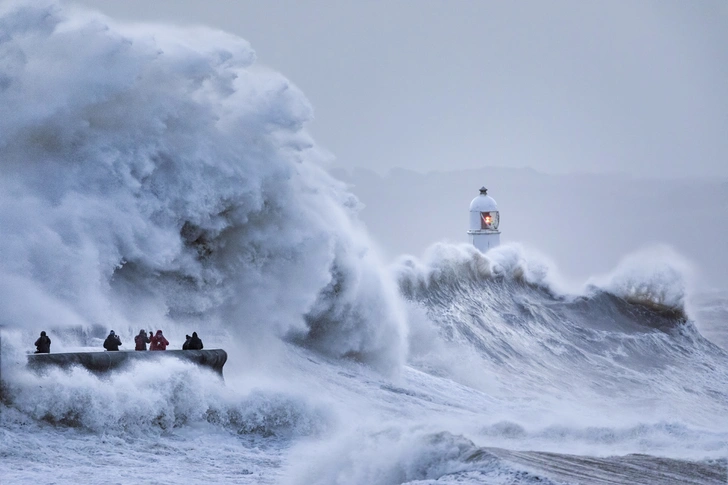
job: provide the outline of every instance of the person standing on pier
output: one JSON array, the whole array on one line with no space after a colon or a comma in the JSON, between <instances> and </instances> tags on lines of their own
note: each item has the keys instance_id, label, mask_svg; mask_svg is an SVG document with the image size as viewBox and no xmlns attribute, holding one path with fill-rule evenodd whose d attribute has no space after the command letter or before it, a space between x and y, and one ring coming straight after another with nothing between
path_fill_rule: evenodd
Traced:
<instances>
[{"instance_id":1,"label":"person standing on pier","mask_svg":"<svg viewBox=\"0 0 728 485\"><path fill-rule=\"evenodd\" d=\"M34 346L35 345L37 349L35 353L50 353L51 339L47 336L45 331L41 331L40 336L35 342Z\"/></svg>"},{"instance_id":2,"label":"person standing on pier","mask_svg":"<svg viewBox=\"0 0 728 485\"><path fill-rule=\"evenodd\" d=\"M119 351L119 346L123 344L120 339L112 329L110 333L105 340L102 346L108 351Z\"/></svg>"},{"instance_id":3,"label":"person standing on pier","mask_svg":"<svg viewBox=\"0 0 728 485\"><path fill-rule=\"evenodd\" d=\"M187 344L187 349L190 350L202 350L203 348L203 344L201 340L198 336L196 332L193 332L193 333L189 340Z\"/></svg>"},{"instance_id":4,"label":"person standing on pier","mask_svg":"<svg viewBox=\"0 0 728 485\"><path fill-rule=\"evenodd\" d=\"M149 336L147 336L145 329L141 329L139 333L135 338L135 351L147 351L146 343L150 343L151 331Z\"/></svg>"},{"instance_id":5,"label":"person standing on pier","mask_svg":"<svg viewBox=\"0 0 728 485\"><path fill-rule=\"evenodd\" d=\"M157 330L156 334L151 338L150 351L155 351L159 350L164 351L169 343L163 335L162 330Z\"/></svg>"}]
</instances>

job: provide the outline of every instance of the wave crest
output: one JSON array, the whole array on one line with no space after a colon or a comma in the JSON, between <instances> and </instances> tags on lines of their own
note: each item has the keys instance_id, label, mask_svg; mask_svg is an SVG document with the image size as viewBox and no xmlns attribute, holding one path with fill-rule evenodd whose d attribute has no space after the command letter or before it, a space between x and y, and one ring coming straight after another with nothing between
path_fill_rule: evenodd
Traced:
<instances>
[{"instance_id":1,"label":"wave crest","mask_svg":"<svg viewBox=\"0 0 728 485\"><path fill-rule=\"evenodd\" d=\"M426 291L430 288L446 285L468 284L501 278L544 288L554 292L559 287L555 265L544 256L517 243L508 244L497 247L484 254L470 244L461 244L437 243L428 248L421 260L412 256L403 256L393 266L393 270L399 283L400 289L407 296Z\"/></svg>"},{"instance_id":2,"label":"wave crest","mask_svg":"<svg viewBox=\"0 0 728 485\"><path fill-rule=\"evenodd\" d=\"M686 317L687 313L685 307L693 271L691 264L671 248L667 246L655 246L645 248L622 259L615 270L604 276L591 279L587 284L593 289L605 291L632 303L639 304L653 309L659 312L674 313L679 316Z\"/></svg>"}]
</instances>

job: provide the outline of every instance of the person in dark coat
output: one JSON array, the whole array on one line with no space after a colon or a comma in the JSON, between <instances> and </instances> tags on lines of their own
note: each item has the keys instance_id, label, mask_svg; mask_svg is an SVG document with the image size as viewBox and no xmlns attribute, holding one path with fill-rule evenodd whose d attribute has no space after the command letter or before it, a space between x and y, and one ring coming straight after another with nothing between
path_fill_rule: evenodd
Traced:
<instances>
[{"instance_id":1,"label":"person in dark coat","mask_svg":"<svg viewBox=\"0 0 728 485\"><path fill-rule=\"evenodd\" d=\"M182 350L189 350L189 345L191 337L190 335L185 335L186 339L184 343L183 342Z\"/></svg>"},{"instance_id":2,"label":"person in dark coat","mask_svg":"<svg viewBox=\"0 0 728 485\"><path fill-rule=\"evenodd\" d=\"M146 351L147 349L146 344L150 342L151 331L148 337L145 330L141 329L139 333L135 338L135 351Z\"/></svg>"},{"instance_id":3,"label":"person in dark coat","mask_svg":"<svg viewBox=\"0 0 728 485\"><path fill-rule=\"evenodd\" d=\"M123 344L120 339L112 329L110 333L105 340L102 346L108 351L119 351L119 346Z\"/></svg>"},{"instance_id":4,"label":"person in dark coat","mask_svg":"<svg viewBox=\"0 0 728 485\"><path fill-rule=\"evenodd\" d=\"M198 336L196 332L193 332L192 336L189 341L187 348L189 350L202 350L203 348L203 344L201 340Z\"/></svg>"},{"instance_id":5,"label":"person in dark coat","mask_svg":"<svg viewBox=\"0 0 728 485\"><path fill-rule=\"evenodd\" d=\"M164 351L169 343L163 335L162 330L157 330L156 334L151 338L150 349L152 351L157 351L159 350Z\"/></svg>"},{"instance_id":6,"label":"person in dark coat","mask_svg":"<svg viewBox=\"0 0 728 485\"><path fill-rule=\"evenodd\" d=\"M51 339L47 336L45 331L41 331L40 336L35 342L34 346L35 345L37 349L34 353L50 353Z\"/></svg>"}]
</instances>

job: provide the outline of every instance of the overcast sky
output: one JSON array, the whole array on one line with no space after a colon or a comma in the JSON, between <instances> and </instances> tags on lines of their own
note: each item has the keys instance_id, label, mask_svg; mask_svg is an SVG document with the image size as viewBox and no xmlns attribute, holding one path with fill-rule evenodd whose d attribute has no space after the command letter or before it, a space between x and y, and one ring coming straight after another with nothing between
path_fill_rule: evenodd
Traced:
<instances>
[{"instance_id":1,"label":"overcast sky","mask_svg":"<svg viewBox=\"0 0 728 485\"><path fill-rule=\"evenodd\" d=\"M678 1L520 1L516 2L404 0L385 1L321 0L257 1L229 0L81 0L77 1L118 19L206 25L235 33L248 40L258 54L259 63L281 72L303 90L315 107L316 119L309 127L319 144L333 153L339 167L366 167L382 173L395 166L422 171L498 166L531 167L544 172L595 172L612 171L668 177L713 176L728 178L728 3L722 0Z\"/></svg>"}]
</instances>

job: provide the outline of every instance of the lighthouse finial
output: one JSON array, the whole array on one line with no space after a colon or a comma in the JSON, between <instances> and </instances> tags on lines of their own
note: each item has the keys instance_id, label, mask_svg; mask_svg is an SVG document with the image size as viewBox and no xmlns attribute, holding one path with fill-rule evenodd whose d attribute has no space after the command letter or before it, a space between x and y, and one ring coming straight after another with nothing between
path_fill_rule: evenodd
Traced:
<instances>
[{"instance_id":1,"label":"lighthouse finial","mask_svg":"<svg viewBox=\"0 0 728 485\"><path fill-rule=\"evenodd\" d=\"M480 189L480 194L483 195L487 195L487 191L488 189L483 186Z\"/></svg>"}]
</instances>

